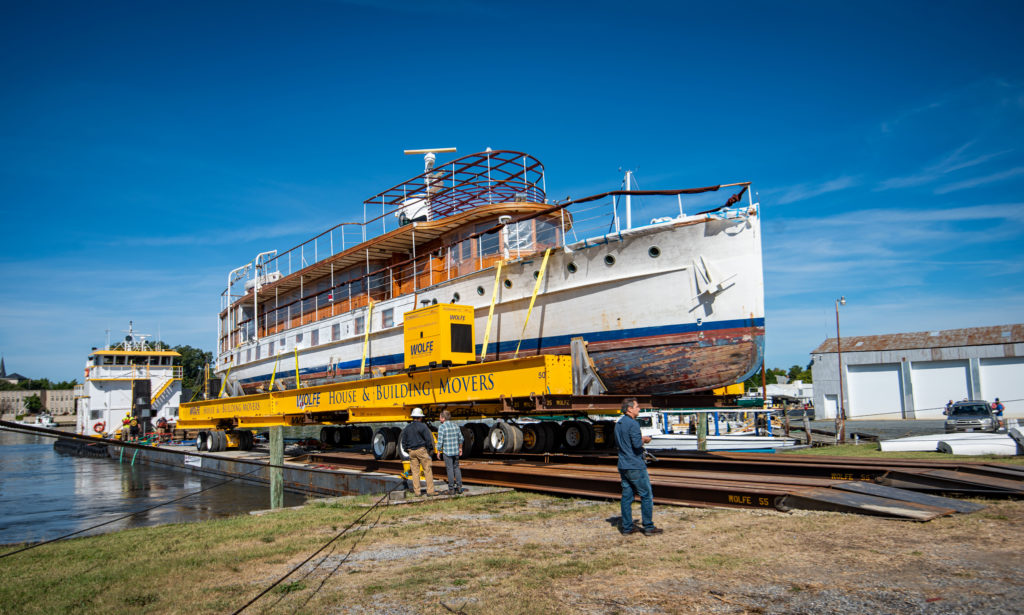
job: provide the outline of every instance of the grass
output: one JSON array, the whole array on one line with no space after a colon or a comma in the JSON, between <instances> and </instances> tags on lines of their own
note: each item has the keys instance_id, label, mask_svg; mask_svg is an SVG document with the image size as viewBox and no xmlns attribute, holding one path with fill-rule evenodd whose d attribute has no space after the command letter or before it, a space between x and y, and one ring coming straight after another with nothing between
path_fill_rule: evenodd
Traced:
<instances>
[{"instance_id":1,"label":"grass","mask_svg":"<svg viewBox=\"0 0 1024 615\"><path fill-rule=\"evenodd\" d=\"M1024 567L1024 560L1004 538L1024 531L1024 502L990 502L987 511L917 524L850 515L656 507L656 521L667 530L661 537L619 536L614 526L618 501L593 502L518 492L376 509L349 533L287 578L245 612L250 613L396 612L431 613L440 612L538 614L558 612L701 612L727 601L750 604L750 587L775 585L806 596L840 576L848 583L860 575L871 588L882 578L911 585L899 576L929 569L940 580L978 570L971 583ZM136 529L48 544L4 559L0 595L3 613L224 613L238 609L368 511L366 498L348 498L298 509L196 523ZM984 553L983 562L956 560Z\"/></svg>"}]
</instances>

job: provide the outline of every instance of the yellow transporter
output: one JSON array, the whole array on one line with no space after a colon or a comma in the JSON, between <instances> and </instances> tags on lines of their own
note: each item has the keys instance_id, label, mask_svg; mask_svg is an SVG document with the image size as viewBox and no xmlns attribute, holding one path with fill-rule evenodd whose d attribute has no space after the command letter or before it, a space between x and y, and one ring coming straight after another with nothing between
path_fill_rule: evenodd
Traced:
<instances>
[{"instance_id":1,"label":"yellow transporter","mask_svg":"<svg viewBox=\"0 0 1024 615\"><path fill-rule=\"evenodd\" d=\"M412 407L420 406L431 417L446 408L459 417L496 415L515 406L519 409L531 407L532 401L540 397L571 396L573 391L571 357L543 355L524 358L428 370L284 391L181 404L178 427L184 429L241 429L318 424L372 423L409 421Z\"/></svg>"}]
</instances>

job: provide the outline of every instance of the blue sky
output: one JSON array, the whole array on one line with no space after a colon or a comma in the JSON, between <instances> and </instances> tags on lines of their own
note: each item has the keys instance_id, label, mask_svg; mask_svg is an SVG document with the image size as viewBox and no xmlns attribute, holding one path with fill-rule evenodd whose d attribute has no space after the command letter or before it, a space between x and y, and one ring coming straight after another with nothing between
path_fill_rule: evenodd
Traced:
<instances>
[{"instance_id":1,"label":"blue sky","mask_svg":"<svg viewBox=\"0 0 1024 615\"><path fill-rule=\"evenodd\" d=\"M811 349L835 332L834 299L846 295L841 324L845 336L1022 322L1024 303L1021 280L1024 231L1024 46L1019 31L1024 5L1008 2L721 2L712 7L679 3L620 3L341 1L38 2L4 4L0 26L0 349L8 369L30 377L79 378L86 353L135 321L137 330L213 350L219 297L229 271L265 249L286 249L340 221L360 219L362 200L421 171L422 160L401 155L405 148L457 146L461 155L489 147L530 152L545 164L549 197L582 196L618 187L621 166L635 169L642 188L676 188L751 180L763 206L768 366L806 365Z\"/></svg>"}]
</instances>

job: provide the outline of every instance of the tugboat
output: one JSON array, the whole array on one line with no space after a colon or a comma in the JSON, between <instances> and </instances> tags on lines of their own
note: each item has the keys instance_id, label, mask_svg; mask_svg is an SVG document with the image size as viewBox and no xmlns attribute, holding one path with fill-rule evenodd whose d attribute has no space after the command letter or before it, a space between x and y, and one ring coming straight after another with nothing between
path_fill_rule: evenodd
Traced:
<instances>
[{"instance_id":1,"label":"tugboat","mask_svg":"<svg viewBox=\"0 0 1024 615\"><path fill-rule=\"evenodd\" d=\"M135 333L131 321L124 342L112 348L109 343L102 349L93 349L86 362L83 386L75 392L78 399L76 433L110 436L121 431L123 418L135 417L142 433L148 433L160 419L173 423L177 420L181 394L182 366L173 364L180 355L177 351L155 349L145 340L150 336Z\"/></svg>"}]
</instances>

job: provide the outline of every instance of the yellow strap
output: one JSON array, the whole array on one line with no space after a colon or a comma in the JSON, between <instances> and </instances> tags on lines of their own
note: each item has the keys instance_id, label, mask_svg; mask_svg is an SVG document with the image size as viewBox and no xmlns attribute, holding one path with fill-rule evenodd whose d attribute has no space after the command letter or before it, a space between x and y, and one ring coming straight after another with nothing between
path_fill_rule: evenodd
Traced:
<instances>
[{"instance_id":1,"label":"yellow strap","mask_svg":"<svg viewBox=\"0 0 1024 615\"><path fill-rule=\"evenodd\" d=\"M498 292L503 260L499 260L497 266L495 279L485 332L485 336L480 357L480 361L484 360L487 354L488 347L494 309Z\"/></svg>"},{"instance_id":2,"label":"yellow strap","mask_svg":"<svg viewBox=\"0 0 1024 615\"><path fill-rule=\"evenodd\" d=\"M218 397L220 398L224 396L224 394L228 377L232 368L230 366L222 381L222 386Z\"/></svg>"},{"instance_id":3,"label":"yellow strap","mask_svg":"<svg viewBox=\"0 0 1024 615\"><path fill-rule=\"evenodd\" d=\"M279 356L275 359L275 363L273 368L272 375L269 387L267 392L273 392L274 383L276 378L276 371L278 366L279 360Z\"/></svg>"},{"instance_id":4,"label":"yellow strap","mask_svg":"<svg viewBox=\"0 0 1024 615\"><path fill-rule=\"evenodd\" d=\"M374 303L371 298L369 301L369 307L367 315L367 319L365 323L364 340L360 370L360 376L364 375L368 349L368 340L372 319L372 314Z\"/></svg>"},{"instance_id":5,"label":"yellow strap","mask_svg":"<svg viewBox=\"0 0 1024 615\"><path fill-rule=\"evenodd\" d=\"M298 348L297 345L294 349L295 362L296 384L296 389L300 388L299 362L298 355Z\"/></svg>"},{"instance_id":6,"label":"yellow strap","mask_svg":"<svg viewBox=\"0 0 1024 615\"><path fill-rule=\"evenodd\" d=\"M531 298L527 314L519 340L513 358L517 358L521 343L525 335L527 326L534 306L535 300L540 288L545 272L551 250L549 247L545 252L542 263Z\"/></svg>"}]
</instances>

